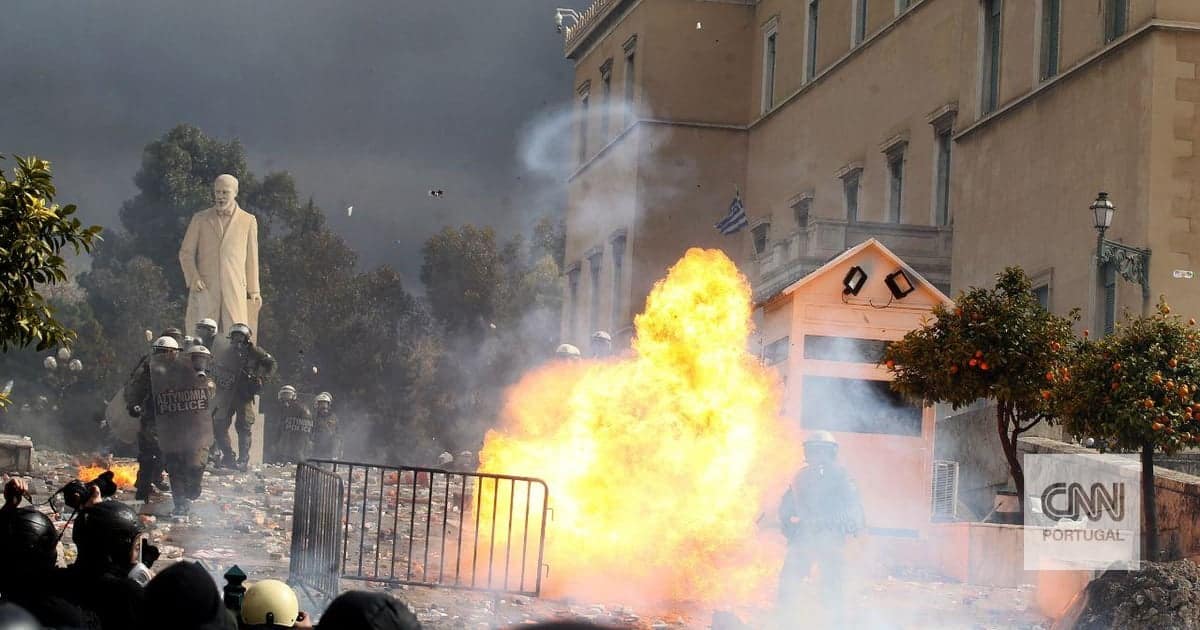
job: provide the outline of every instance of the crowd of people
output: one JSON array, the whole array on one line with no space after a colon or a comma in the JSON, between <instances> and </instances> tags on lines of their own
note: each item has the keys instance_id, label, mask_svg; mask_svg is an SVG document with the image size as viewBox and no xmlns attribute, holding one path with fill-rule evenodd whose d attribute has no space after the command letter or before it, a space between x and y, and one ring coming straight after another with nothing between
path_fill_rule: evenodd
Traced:
<instances>
[{"instance_id":1,"label":"crowd of people","mask_svg":"<svg viewBox=\"0 0 1200 630\"><path fill-rule=\"evenodd\" d=\"M0 556L5 560L0 572L0 630L30 630L44 628L94 630L271 630L283 628L313 628L329 630L414 630L422 626L406 604L386 593L347 590L329 603L318 619L302 609L295 591L284 582L267 579L250 583L239 601L226 601L209 572L198 563L183 560L173 563L156 574L151 570L160 553L148 542L147 531L136 510L127 504L102 497L99 488L92 487L72 516L72 539L78 551L76 560L67 567L59 567L58 543L61 535L47 515L32 505L20 505L29 492L24 480L13 478L4 485L4 504L0 511ZM574 623L548 623L533 627L566 630L597 627Z\"/></svg>"}]
</instances>

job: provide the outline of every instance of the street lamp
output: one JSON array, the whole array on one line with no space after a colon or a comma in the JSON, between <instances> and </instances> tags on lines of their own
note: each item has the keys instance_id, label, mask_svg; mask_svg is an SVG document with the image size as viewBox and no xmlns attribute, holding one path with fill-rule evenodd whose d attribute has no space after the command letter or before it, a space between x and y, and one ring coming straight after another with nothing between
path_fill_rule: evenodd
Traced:
<instances>
[{"instance_id":1,"label":"street lamp","mask_svg":"<svg viewBox=\"0 0 1200 630\"><path fill-rule=\"evenodd\" d=\"M1143 298L1142 315L1148 314L1150 300L1149 269L1150 250L1130 246L1106 239L1104 234L1111 225L1116 208L1105 192L1100 192L1090 207L1093 217L1094 226L1098 232L1097 245L1097 265L1099 277L1098 286L1103 287L1104 283L1103 273L1107 265L1113 265L1117 273L1127 281L1141 284Z\"/></svg>"},{"instance_id":2,"label":"street lamp","mask_svg":"<svg viewBox=\"0 0 1200 630\"><path fill-rule=\"evenodd\" d=\"M46 356L43 361L43 366L49 375L51 380L58 391L58 401L61 405L65 400L65 391L78 380L79 374L83 369L83 362L77 358L73 358L70 350L64 347L59 349L55 354Z\"/></svg>"}]
</instances>

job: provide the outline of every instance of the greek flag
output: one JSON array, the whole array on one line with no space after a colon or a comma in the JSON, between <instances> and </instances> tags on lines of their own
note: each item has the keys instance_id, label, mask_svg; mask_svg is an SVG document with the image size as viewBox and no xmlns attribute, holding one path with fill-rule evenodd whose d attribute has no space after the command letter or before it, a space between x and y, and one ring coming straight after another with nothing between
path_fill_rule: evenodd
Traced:
<instances>
[{"instance_id":1,"label":"greek flag","mask_svg":"<svg viewBox=\"0 0 1200 630\"><path fill-rule=\"evenodd\" d=\"M739 193L735 197L729 209L727 216L714 226L722 235L729 235L737 232L748 224L748 220Z\"/></svg>"}]
</instances>

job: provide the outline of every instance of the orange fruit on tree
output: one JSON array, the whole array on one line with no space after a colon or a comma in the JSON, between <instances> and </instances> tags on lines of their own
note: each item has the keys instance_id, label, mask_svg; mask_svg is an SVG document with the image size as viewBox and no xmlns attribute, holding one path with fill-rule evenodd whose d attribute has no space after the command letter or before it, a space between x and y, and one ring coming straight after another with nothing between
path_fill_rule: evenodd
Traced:
<instances>
[{"instance_id":1,"label":"orange fruit on tree","mask_svg":"<svg viewBox=\"0 0 1200 630\"><path fill-rule=\"evenodd\" d=\"M969 360L968 364L972 367L974 367L979 363L977 359L973 358Z\"/></svg>"},{"instance_id":2,"label":"orange fruit on tree","mask_svg":"<svg viewBox=\"0 0 1200 630\"><path fill-rule=\"evenodd\" d=\"M1171 368L1176 368L1178 364L1178 362L1176 358L1171 358L1168 362L1168 366Z\"/></svg>"},{"instance_id":3,"label":"orange fruit on tree","mask_svg":"<svg viewBox=\"0 0 1200 630\"><path fill-rule=\"evenodd\" d=\"M1041 394L1044 400L1049 400L1051 397L1051 392L1048 390L1042 390Z\"/></svg>"},{"instance_id":4,"label":"orange fruit on tree","mask_svg":"<svg viewBox=\"0 0 1200 630\"><path fill-rule=\"evenodd\" d=\"M1143 401L1143 406L1148 409L1153 408L1155 403L1153 399L1148 398Z\"/></svg>"},{"instance_id":5,"label":"orange fruit on tree","mask_svg":"<svg viewBox=\"0 0 1200 630\"><path fill-rule=\"evenodd\" d=\"M954 374L956 374L959 370L958 366L956 365L951 365L949 369L949 373L953 375Z\"/></svg>"},{"instance_id":6,"label":"orange fruit on tree","mask_svg":"<svg viewBox=\"0 0 1200 630\"><path fill-rule=\"evenodd\" d=\"M981 362L979 366L981 370L986 371L989 369L989 365L985 362Z\"/></svg>"},{"instance_id":7,"label":"orange fruit on tree","mask_svg":"<svg viewBox=\"0 0 1200 630\"><path fill-rule=\"evenodd\" d=\"M1154 422L1152 425L1152 429L1155 431L1159 431L1163 429L1164 425L1163 424L1158 422Z\"/></svg>"},{"instance_id":8,"label":"orange fruit on tree","mask_svg":"<svg viewBox=\"0 0 1200 630\"><path fill-rule=\"evenodd\" d=\"M976 350L974 354L975 359L976 358L980 358L984 355L983 354L981 350Z\"/></svg>"}]
</instances>

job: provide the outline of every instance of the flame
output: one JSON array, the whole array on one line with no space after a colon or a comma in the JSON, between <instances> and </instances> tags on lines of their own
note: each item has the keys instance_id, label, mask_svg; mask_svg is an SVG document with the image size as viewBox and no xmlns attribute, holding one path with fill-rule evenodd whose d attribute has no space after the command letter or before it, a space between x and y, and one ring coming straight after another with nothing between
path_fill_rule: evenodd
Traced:
<instances>
[{"instance_id":1,"label":"flame","mask_svg":"<svg viewBox=\"0 0 1200 630\"><path fill-rule=\"evenodd\" d=\"M774 374L747 352L752 307L749 284L729 258L719 251L692 249L655 286L635 323L636 333L631 358L601 362L556 363L525 376L508 394L500 428L488 432L481 455L481 471L532 476L546 480L553 512L546 534L546 560L551 570L543 589L551 596L606 598L642 605L678 602L728 606L760 606L772 598L784 554L784 539L777 529L768 529L782 493L800 461L793 424L780 417L780 387Z\"/></svg>"},{"instance_id":2,"label":"flame","mask_svg":"<svg viewBox=\"0 0 1200 630\"><path fill-rule=\"evenodd\" d=\"M138 469L138 464L134 463L124 464L116 463L106 466L79 466L77 472L77 478L85 482L90 482L107 470L112 470L114 474L114 480L118 487L122 489L132 488L136 480Z\"/></svg>"}]
</instances>

